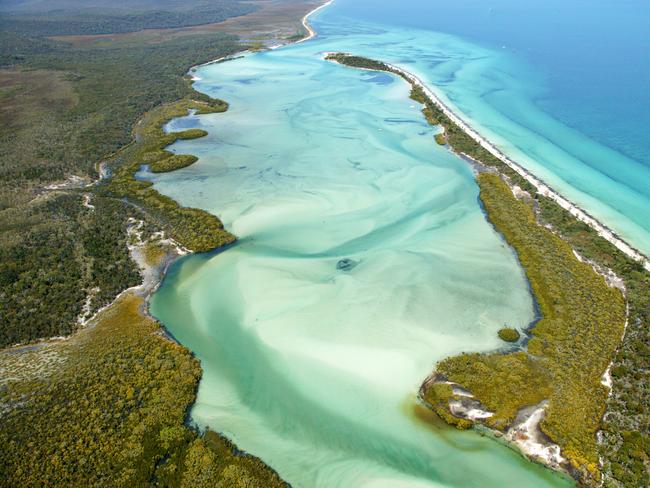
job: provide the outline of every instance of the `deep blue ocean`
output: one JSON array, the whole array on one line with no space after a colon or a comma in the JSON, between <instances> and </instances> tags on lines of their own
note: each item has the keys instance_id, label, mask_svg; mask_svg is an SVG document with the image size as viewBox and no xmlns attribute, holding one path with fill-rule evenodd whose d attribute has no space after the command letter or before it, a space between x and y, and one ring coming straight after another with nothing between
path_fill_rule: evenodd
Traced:
<instances>
[{"instance_id":1,"label":"deep blue ocean","mask_svg":"<svg viewBox=\"0 0 650 488\"><path fill-rule=\"evenodd\" d=\"M505 151L543 178L557 190L596 216L646 254L650 253L650 31L650 2L642 0L530 0L525 2L514 0L405 0L401 1L335 0L333 4L314 17L313 22L321 36L351 37L350 50L383 57L423 76L485 135L489 136ZM352 25L386 39L385 50L360 44L349 31Z\"/></svg>"}]
</instances>

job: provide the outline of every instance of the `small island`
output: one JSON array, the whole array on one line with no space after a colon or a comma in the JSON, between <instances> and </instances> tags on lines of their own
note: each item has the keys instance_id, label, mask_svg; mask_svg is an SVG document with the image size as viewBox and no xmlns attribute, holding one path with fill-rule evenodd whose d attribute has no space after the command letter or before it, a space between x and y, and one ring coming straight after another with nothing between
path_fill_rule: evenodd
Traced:
<instances>
[{"instance_id":1,"label":"small island","mask_svg":"<svg viewBox=\"0 0 650 488\"><path fill-rule=\"evenodd\" d=\"M512 328L504 327L498 331L498 337L504 341L513 343L518 341L520 338L520 334L517 330Z\"/></svg>"},{"instance_id":2,"label":"small island","mask_svg":"<svg viewBox=\"0 0 650 488\"><path fill-rule=\"evenodd\" d=\"M197 157L193 155L175 155L152 162L149 167L153 173L161 173L174 171L191 165L198 161Z\"/></svg>"}]
</instances>

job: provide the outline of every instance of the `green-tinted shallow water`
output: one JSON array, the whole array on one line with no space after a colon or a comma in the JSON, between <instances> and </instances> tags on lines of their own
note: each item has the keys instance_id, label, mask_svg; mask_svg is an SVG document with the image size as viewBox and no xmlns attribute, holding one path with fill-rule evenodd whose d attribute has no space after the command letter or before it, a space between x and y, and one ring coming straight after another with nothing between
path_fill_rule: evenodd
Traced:
<instances>
[{"instance_id":1,"label":"green-tinted shallow water","mask_svg":"<svg viewBox=\"0 0 650 488\"><path fill-rule=\"evenodd\" d=\"M241 241L222 253L187 257L172 267L162 287L152 298L151 310L180 342L195 352L204 370L191 420L227 434L243 449L261 457L296 487L420 486L533 487L571 485L566 479L528 461L510 449L475 433L427 425L416 419L413 408L418 387L440 358L463 351L486 351L502 346L496 333L503 324L523 328L535 317L525 278L512 253L485 220L477 200L477 188L468 165L437 145L404 83L389 76L351 70L323 61L320 51L333 46L314 42L201 68L198 89L231 102L228 113L175 120L169 128L203 127L211 134L203 139L178 142L172 149L201 156L197 164L171 174L149 175L159 190L186 205L202 207L218 214Z\"/></svg>"}]
</instances>

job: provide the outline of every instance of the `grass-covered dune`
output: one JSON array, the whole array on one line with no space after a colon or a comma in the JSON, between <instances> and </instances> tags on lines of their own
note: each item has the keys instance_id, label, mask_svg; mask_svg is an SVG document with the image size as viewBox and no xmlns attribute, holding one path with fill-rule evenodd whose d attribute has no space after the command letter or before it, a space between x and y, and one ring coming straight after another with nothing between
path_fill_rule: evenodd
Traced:
<instances>
[{"instance_id":1,"label":"grass-covered dune","mask_svg":"<svg viewBox=\"0 0 650 488\"><path fill-rule=\"evenodd\" d=\"M541 428L562 449L585 483L597 483L601 478L606 486L645 486L649 485L650 438L646 432L650 421L650 374L646 371L650 352L650 275L641 264L628 257L587 225L577 220L553 201L537 193L535 188L513 170L474 141L416 86L412 85L411 98L423 104L423 114L430 124L443 126L446 144L456 152L470 157L497 174L480 173L477 178L481 198L489 220L518 254L544 317L533 328L526 348L508 353L466 354L444 360L436 366L436 371L470 390L495 415L483 421L494 428L506 429L520 408L549 400ZM463 428L471 426L471 421L452 415L448 402L454 395L450 384L428 381L422 389L424 399L446 420ZM340 53L331 53L326 58L351 67L387 71L408 79L382 62ZM616 289L609 287L591 265L606 273L611 271L625 282L625 297ZM610 361L613 384L610 395L600 380ZM530 194L526 202L515 198L511 189L516 185ZM574 249L591 264L581 263L574 254ZM628 305L628 324L621 342Z\"/></svg>"}]
</instances>

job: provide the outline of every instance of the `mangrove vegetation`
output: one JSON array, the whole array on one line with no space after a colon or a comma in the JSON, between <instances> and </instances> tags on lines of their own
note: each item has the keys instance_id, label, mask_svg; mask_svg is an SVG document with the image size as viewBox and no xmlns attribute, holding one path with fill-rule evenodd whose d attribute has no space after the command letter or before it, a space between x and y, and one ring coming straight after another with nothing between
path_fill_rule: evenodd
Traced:
<instances>
[{"instance_id":1,"label":"mangrove vegetation","mask_svg":"<svg viewBox=\"0 0 650 488\"><path fill-rule=\"evenodd\" d=\"M70 339L28 352L10 351L0 352L0 417L0 486L169 486L241 488L259 486L274 488L287 486L274 472L258 459L241 452L229 441L213 432L201 434L185 425L188 409L194 401L201 371L199 362L183 347L165 338L158 323L142 315L143 299L129 292L99 315L94 326L83 330Z\"/></svg>"},{"instance_id":2,"label":"mangrove vegetation","mask_svg":"<svg viewBox=\"0 0 650 488\"><path fill-rule=\"evenodd\" d=\"M498 335L503 341L510 342L517 342L520 337L520 333L515 329L506 327L498 330Z\"/></svg>"},{"instance_id":3,"label":"mangrove vegetation","mask_svg":"<svg viewBox=\"0 0 650 488\"><path fill-rule=\"evenodd\" d=\"M205 252L233 242L236 238L223 228L221 221L212 214L200 209L182 207L172 199L157 192L148 181L136 180L135 175L145 163L155 172L164 172L188 166L198 159L192 155L175 155L164 149L179 139L193 139L206 135L205 131L193 130L166 133L163 129L163 125L172 118L187 115L191 109L200 114L225 112L228 106L225 102L206 98L197 100L189 97L178 101L155 108L146 114L135 127L135 139L133 143L119 151L108 164L115 168L113 176L105 183L98 186L98 192L114 197L125 198L141 207L173 238L183 246L197 252Z\"/></svg>"}]
</instances>

